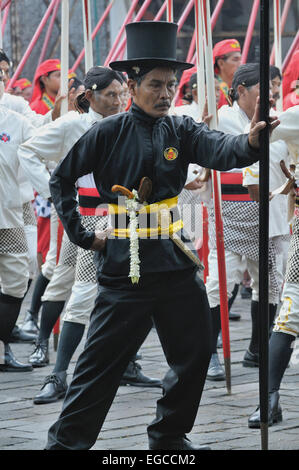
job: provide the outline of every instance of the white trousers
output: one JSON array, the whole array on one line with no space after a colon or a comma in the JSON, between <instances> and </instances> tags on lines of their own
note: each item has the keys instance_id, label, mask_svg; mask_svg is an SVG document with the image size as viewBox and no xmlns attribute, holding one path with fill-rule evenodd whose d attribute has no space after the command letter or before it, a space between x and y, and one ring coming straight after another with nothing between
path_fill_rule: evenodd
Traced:
<instances>
[{"instance_id":1,"label":"white trousers","mask_svg":"<svg viewBox=\"0 0 299 470\"><path fill-rule=\"evenodd\" d=\"M37 253L37 226L29 225L25 225L24 228L28 246L29 268L29 275L30 279L34 279L36 276L38 272Z\"/></svg>"},{"instance_id":2,"label":"white trousers","mask_svg":"<svg viewBox=\"0 0 299 470\"><path fill-rule=\"evenodd\" d=\"M29 277L29 272L28 268L29 262L28 255L25 251L25 253L10 253L0 254L0 270L1 292L4 294L19 298L23 298L27 290L28 283Z\"/></svg>"},{"instance_id":3,"label":"white trousers","mask_svg":"<svg viewBox=\"0 0 299 470\"><path fill-rule=\"evenodd\" d=\"M47 253L45 261L41 268L41 271L44 277L45 277L50 281L56 265L57 255L57 243L58 223L58 219L56 211L53 205L51 207L50 230L50 244L49 249Z\"/></svg>"},{"instance_id":4,"label":"white trousers","mask_svg":"<svg viewBox=\"0 0 299 470\"><path fill-rule=\"evenodd\" d=\"M243 273L247 266L248 271L251 278L252 296L252 300L259 301L259 263L246 257L246 264L244 264L244 258L239 254L226 250L225 253L226 274L227 288L227 296L230 298L235 284L240 282L243 277ZM220 305L219 280L218 273L217 249L211 249L209 253L208 261L209 275L206 282L206 286L209 303L211 308L213 308ZM271 286L269 283L269 303L277 304L279 299L277 295L272 295ZM242 272L242 278L240 277Z\"/></svg>"},{"instance_id":5,"label":"white trousers","mask_svg":"<svg viewBox=\"0 0 299 470\"><path fill-rule=\"evenodd\" d=\"M283 289L282 296L282 304L280 309L279 314L276 319L275 324L273 331L282 332L287 333L296 337L299 332L299 285L295 283L290 283L286 282Z\"/></svg>"},{"instance_id":6,"label":"white trousers","mask_svg":"<svg viewBox=\"0 0 299 470\"><path fill-rule=\"evenodd\" d=\"M65 301L69 298L74 281L75 277L75 267L63 264L59 264L55 267L54 272L48 285L41 299L43 301Z\"/></svg>"},{"instance_id":7,"label":"white trousers","mask_svg":"<svg viewBox=\"0 0 299 470\"><path fill-rule=\"evenodd\" d=\"M93 282L82 282L76 281L73 286L70 298L68 302L65 310L65 314L63 320L82 324L87 325L89 321L91 312L93 310L98 291L97 283Z\"/></svg>"}]
</instances>

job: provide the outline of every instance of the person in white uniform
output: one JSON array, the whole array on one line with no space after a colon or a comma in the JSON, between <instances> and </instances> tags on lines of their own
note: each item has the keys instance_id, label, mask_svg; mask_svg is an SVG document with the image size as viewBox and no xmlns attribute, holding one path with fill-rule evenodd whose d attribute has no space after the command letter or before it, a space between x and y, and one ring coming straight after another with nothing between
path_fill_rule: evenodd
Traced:
<instances>
[{"instance_id":1,"label":"person in white uniform","mask_svg":"<svg viewBox=\"0 0 299 470\"><path fill-rule=\"evenodd\" d=\"M33 135L35 129L26 118L0 104L0 236L0 343L1 347L0 366L0 371L27 371L32 369L31 365L21 363L15 359L9 345L11 334L18 318L23 298L27 290L29 275L28 245L25 234L23 214L23 202L19 184L19 174L20 164L17 154L18 146ZM49 175L44 172L44 165L40 162L36 163L29 159L25 172L33 186L38 180L42 193L46 197L50 197L49 184ZM0 103L2 94L4 90L3 75L1 71L0 78Z\"/></svg>"},{"instance_id":2,"label":"person in white uniform","mask_svg":"<svg viewBox=\"0 0 299 470\"><path fill-rule=\"evenodd\" d=\"M244 356L243 365L253 367L258 365L258 342L257 338L258 314L258 259L259 207L258 202L254 201L247 188L243 186L243 178L242 171L234 170L221 174L222 207L227 285L227 295L230 296L236 282L240 281L239 274L245 269L240 270L244 257L252 280L253 295L251 304L252 332L250 344ZM259 91L259 64L246 64L239 67L234 76L232 87L233 106L224 105L218 112L218 129L226 133L237 134L246 132L246 128L250 121ZM214 211L209 208L209 240L210 244L209 263L209 274L206 285L213 322L213 352L207 378L211 380L223 380L225 376L217 355L217 339L221 326L218 270ZM278 303L280 291L276 267L276 261L277 247L270 238L269 245L270 271L269 293L270 311L269 320L272 325ZM288 156L288 150L284 142L279 142L276 147L271 145L270 152L272 190L277 186L275 176L277 165L277 154L281 154L279 158L287 160ZM286 212L279 213L280 222L280 229L284 231L287 226ZM282 183L287 180L279 168ZM282 233L273 230L272 235ZM271 203L277 204L273 199ZM247 174L251 172L249 167Z\"/></svg>"},{"instance_id":3,"label":"person in white uniform","mask_svg":"<svg viewBox=\"0 0 299 470\"><path fill-rule=\"evenodd\" d=\"M279 422L283 419L281 406L279 402L279 392L282 380L286 369L291 359L292 354L294 350L296 338L299 333L299 189L299 106L297 105L279 114L280 125L273 133L271 137L271 142L276 143L283 139L288 146L291 156L291 162L295 181L288 197L289 206L288 211L289 217L292 223L292 234L288 254L287 265L284 280L284 285L281 299L282 303L279 313L276 319L269 343L269 426L275 423ZM260 411L259 406L254 413L248 418L248 426L251 428L260 428Z\"/></svg>"}]
</instances>

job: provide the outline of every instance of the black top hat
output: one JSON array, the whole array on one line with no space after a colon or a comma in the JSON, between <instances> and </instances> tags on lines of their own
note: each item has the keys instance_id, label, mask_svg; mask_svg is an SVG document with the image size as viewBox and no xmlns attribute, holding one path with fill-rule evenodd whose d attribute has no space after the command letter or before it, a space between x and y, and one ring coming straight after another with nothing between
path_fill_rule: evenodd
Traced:
<instances>
[{"instance_id":1,"label":"black top hat","mask_svg":"<svg viewBox=\"0 0 299 470\"><path fill-rule=\"evenodd\" d=\"M109 65L112 69L120 71L125 71L130 75L138 76L141 66L149 70L155 67L162 66L172 67L175 69L182 70L194 67L194 64L177 61L176 56L177 32L178 24L167 22L141 21L143 22L136 22L126 25L127 47L127 60L111 62Z\"/></svg>"}]
</instances>

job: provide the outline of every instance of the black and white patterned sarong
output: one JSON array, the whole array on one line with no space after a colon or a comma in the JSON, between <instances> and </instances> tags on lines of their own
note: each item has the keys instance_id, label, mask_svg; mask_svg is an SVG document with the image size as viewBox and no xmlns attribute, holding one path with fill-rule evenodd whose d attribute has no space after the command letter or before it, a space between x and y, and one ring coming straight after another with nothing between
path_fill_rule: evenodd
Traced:
<instances>
[{"instance_id":1,"label":"black and white patterned sarong","mask_svg":"<svg viewBox=\"0 0 299 470\"><path fill-rule=\"evenodd\" d=\"M23 204L23 215L24 225L26 226L30 225L32 226L36 226L37 224L37 222L33 207L31 202L30 201Z\"/></svg>"},{"instance_id":2,"label":"black and white patterned sarong","mask_svg":"<svg viewBox=\"0 0 299 470\"><path fill-rule=\"evenodd\" d=\"M259 203L251 201L242 202L222 201L223 230L224 232L224 245L225 249L246 257L255 261L259 261ZM278 280L276 263L277 245L269 238L269 278L273 295L280 295L280 288ZM216 235L214 209L208 209L209 221L209 242L210 248L216 249Z\"/></svg>"},{"instance_id":3,"label":"black and white patterned sarong","mask_svg":"<svg viewBox=\"0 0 299 470\"><path fill-rule=\"evenodd\" d=\"M15 253L26 253L28 250L28 246L26 237L24 227L18 227L14 228L8 228L0 229L0 254Z\"/></svg>"},{"instance_id":4,"label":"black and white patterned sarong","mask_svg":"<svg viewBox=\"0 0 299 470\"><path fill-rule=\"evenodd\" d=\"M91 282L96 283L96 269L94 259L95 252L91 250L86 250L78 246L77 264L76 265L75 282ZM82 216L82 224L86 229L91 231L100 230L104 230L107 228L108 220L108 216Z\"/></svg>"},{"instance_id":5,"label":"black and white patterned sarong","mask_svg":"<svg viewBox=\"0 0 299 470\"><path fill-rule=\"evenodd\" d=\"M62 244L60 253L59 258L59 264L74 267L76 266L76 262L78 249L78 246L71 242L64 231Z\"/></svg>"},{"instance_id":6,"label":"black and white patterned sarong","mask_svg":"<svg viewBox=\"0 0 299 470\"><path fill-rule=\"evenodd\" d=\"M195 242L194 241L199 238L202 238L202 202L200 197L195 191L183 189L178 198L178 206L180 210L181 217L183 221L184 226L184 230L188 235L191 241Z\"/></svg>"},{"instance_id":7,"label":"black and white patterned sarong","mask_svg":"<svg viewBox=\"0 0 299 470\"><path fill-rule=\"evenodd\" d=\"M286 282L291 283L299 284L299 217L295 217L292 229L293 232L291 237L291 241L289 247L285 279Z\"/></svg>"}]
</instances>

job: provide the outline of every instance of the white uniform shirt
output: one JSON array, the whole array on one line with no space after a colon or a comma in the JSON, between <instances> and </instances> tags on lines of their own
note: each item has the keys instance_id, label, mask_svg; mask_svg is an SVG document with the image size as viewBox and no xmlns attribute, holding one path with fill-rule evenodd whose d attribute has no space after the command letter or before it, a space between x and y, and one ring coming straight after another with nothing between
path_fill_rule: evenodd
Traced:
<instances>
[{"instance_id":1,"label":"white uniform shirt","mask_svg":"<svg viewBox=\"0 0 299 470\"><path fill-rule=\"evenodd\" d=\"M290 159L287 145L283 140L279 140L270 144L270 156L269 161L270 165L269 170L269 188L270 192L280 187L286 182L286 178L280 167L280 161L284 160L287 167L289 166L289 161ZM276 195L269 203L269 237L273 237L283 235L288 235L290 232L287 220L287 197L284 195ZM243 186L259 184L259 161L243 170Z\"/></svg>"},{"instance_id":2,"label":"white uniform shirt","mask_svg":"<svg viewBox=\"0 0 299 470\"><path fill-rule=\"evenodd\" d=\"M52 121L52 110L45 115L38 114L30 108L29 104L23 97L17 96L12 95L8 93L4 93L0 101L0 105L4 106L7 109L17 112L28 119L33 127L39 127L44 125ZM32 186L30 182L26 176L21 168L19 168L19 179L21 198L23 203L28 202L34 199L34 194Z\"/></svg>"},{"instance_id":3,"label":"white uniform shirt","mask_svg":"<svg viewBox=\"0 0 299 470\"><path fill-rule=\"evenodd\" d=\"M235 100L232 107L226 105L220 108L218 112L218 130L235 135L249 132L250 124L250 120ZM287 197L280 195L274 197L269 206L270 215L269 228L269 236L272 237L282 235L289 234L289 227L287 221ZM288 150L286 144L281 141L270 145L270 191L279 187L287 180L280 168L279 163L281 159L285 160L287 165L288 157ZM246 169L235 169L230 171L237 172L243 171L243 185L246 186L259 183L259 163L257 162Z\"/></svg>"},{"instance_id":4,"label":"white uniform shirt","mask_svg":"<svg viewBox=\"0 0 299 470\"><path fill-rule=\"evenodd\" d=\"M18 179L20 164L17 154L18 146L33 135L35 129L26 118L15 112L0 106L0 229L7 228L15 228L23 225L22 207L23 201L21 196L19 180ZM32 184L40 177L40 167L44 166L40 163L33 166L28 165L28 169Z\"/></svg>"},{"instance_id":5,"label":"white uniform shirt","mask_svg":"<svg viewBox=\"0 0 299 470\"><path fill-rule=\"evenodd\" d=\"M20 146L18 151L18 155L24 169L30 164L32 160L37 162L44 161L54 161L57 163L64 158L74 145L85 132L90 129L94 122L102 119L102 115L98 114L90 108L89 112L84 114L80 114L74 111L68 113L38 130L33 137ZM39 194L46 198L50 196L49 186L46 187L42 184L37 183L35 187ZM46 168L43 169L44 175L47 171ZM31 169L29 165L28 171Z\"/></svg>"},{"instance_id":6,"label":"white uniform shirt","mask_svg":"<svg viewBox=\"0 0 299 470\"><path fill-rule=\"evenodd\" d=\"M291 156L291 158L294 164L297 165L296 170L296 179L299 179L299 114L299 104L286 110L278 115L280 122L279 126L275 128L271 135L271 142L275 142L280 139L285 141L288 146Z\"/></svg>"},{"instance_id":7,"label":"white uniform shirt","mask_svg":"<svg viewBox=\"0 0 299 470\"><path fill-rule=\"evenodd\" d=\"M199 122L201 121L201 117L199 113L199 108L198 104L194 101L189 105L185 105L179 106L174 108L173 114L175 115L182 116L184 115L192 117L195 121Z\"/></svg>"},{"instance_id":8,"label":"white uniform shirt","mask_svg":"<svg viewBox=\"0 0 299 470\"><path fill-rule=\"evenodd\" d=\"M19 113L27 118L34 127L39 127L44 125L52 121L52 110L45 115L39 114L34 111L30 108L29 104L23 97L17 96L12 95L8 93L4 93L0 101L0 105L2 105L9 109Z\"/></svg>"}]
</instances>

